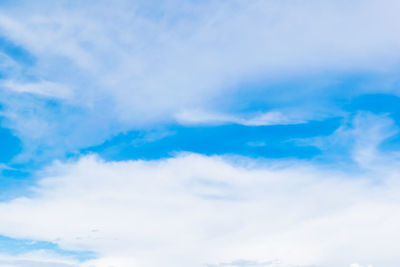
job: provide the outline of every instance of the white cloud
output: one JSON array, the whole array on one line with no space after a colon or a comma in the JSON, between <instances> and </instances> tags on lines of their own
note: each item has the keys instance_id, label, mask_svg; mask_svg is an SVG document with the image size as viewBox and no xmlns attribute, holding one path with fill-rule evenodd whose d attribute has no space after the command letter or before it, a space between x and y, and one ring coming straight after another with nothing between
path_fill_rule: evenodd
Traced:
<instances>
[{"instance_id":1,"label":"white cloud","mask_svg":"<svg viewBox=\"0 0 400 267\"><path fill-rule=\"evenodd\" d=\"M30 74L44 83L32 84L17 80L18 64L2 53L1 58L8 59L0 67L12 69L12 77L4 84L13 90L0 92L7 124L26 140L59 147L62 140L70 149L100 141L111 133L160 121L176 119L182 122L233 122L248 125L262 125L274 123L294 123L302 120L278 111L247 118L225 114L217 109L217 99L232 97L241 82L263 79L271 81L292 76L328 71L389 71L398 62L400 54L400 36L392 33L399 31L399 1L292 1L206 1L194 3L173 1L158 2L149 6L134 4L130 1L102 1L76 2L42 1L38 3L19 1L17 6L0 10L0 31L2 35L23 46L37 58L37 64ZM298 162L258 162L192 155L157 161L104 162L95 157L83 157L78 162L56 163L44 172L31 198L23 197L0 203L0 233L12 237L51 241L66 249L95 251L101 258L80 264L84 266L199 266L246 262L257 264L279 259L282 265L353 266L375 266L396 267L400 261L398 251L400 198L399 165L396 161L377 154L376 145L391 131L390 123L381 122L373 126L358 123L355 131L344 131L345 135L360 137L353 154L363 171L340 172L340 164L334 170ZM21 258L0 258L0 264L13 266L45 266L43 261L50 256L34 258L25 255ZM56 112L27 92L57 99L62 102ZM217 112L191 113L184 110L207 110L211 108ZM61 264L78 264L50 259ZM63 106L65 98L70 106Z\"/></svg>"},{"instance_id":2,"label":"white cloud","mask_svg":"<svg viewBox=\"0 0 400 267\"><path fill-rule=\"evenodd\" d=\"M345 122L330 136L319 137L300 140L295 140L300 144L312 145L317 147L323 151L325 157L345 157L354 161L359 165L366 169L379 167L388 164L395 164L400 158L398 152L380 152L379 145L385 140L399 133L399 128L393 120L387 115L377 115L367 112L358 112L357 114L347 117ZM337 161L333 158L333 162Z\"/></svg>"},{"instance_id":3,"label":"white cloud","mask_svg":"<svg viewBox=\"0 0 400 267\"><path fill-rule=\"evenodd\" d=\"M286 265L279 261L259 262L243 260L239 260L229 263L223 263L217 264L207 265L207 267L306 267L306 266L292 265ZM310 266L308 266L308 267L312 267Z\"/></svg>"},{"instance_id":4,"label":"white cloud","mask_svg":"<svg viewBox=\"0 0 400 267\"><path fill-rule=\"evenodd\" d=\"M353 263L355 264L351 264L350 267L363 267L363 266L357 263ZM365 266L368 267L374 267L371 265L367 265L369 266Z\"/></svg>"},{"instance_id":5,"label":"white cloud","mask_svg":"<svg viewBox=\"0 0 400 267\"><path fill-rule=\"evenodd\" d=\"M14 170L16 169L9 167L11 166L5 165L7 164L0 163L0 172L3 170Z\"/></svg>"},{"instance_id":6,"label":"white cloud","mask_svg":"<svg viewBox=\"0 0 400 267\"><path fill-rule=\"evenodd\" d=\"M65 257L44 251L37 251L16 255L9 256L11 255L0 254L0 266L5 267L78 267L79 263L66 257Z\"/></svg>"},{"instance_id":7,"label":"white cloud","mask_svg":"<svg viewBox=\"0 0 400 267\"><path fill-rule=\"evenodd\" d=\"M32 198L21 197L0 205L0 214L8 214L0 220L0 234L13 237L55 242L63 249L93 251L99 254L100 259L84 264L98 266L109 266L112 262L117 266L200 266L243 260L258 262L266 262L277 259L286 265L347 266L355 262L377 266L395 267L400 260L398 253L400 198L399 170L397 165L379 166L373 170L340 172L340 165L333 170L298 162L256 162L246 159L233 160L189 154L158 161L139 161L105 162L93 156L85 157L76 162L55 164L43 173Z\"/></svg>"},{"instance_id":8,"label":"white cloud","mask_svg":"<svg viewBox=\"0 0 400 267\"><path fill-rule=\"evenodd\" d=\"M249 88L240 84L261 79L267 82L292 76L329 71L390 71L400 58L400 37L393 32L398 32L400 23L398 14L399 2L393 0L339 1L200 1L186 2L176 1L136 2L120 0L116 1L63 2L45 1L38 3L23 0L0 10L0 32L7 38L23 46L36 57L37 64L30 74L41 80L58 84L58 88L72 88L73 101L69 100L73 110L76 106L84 110L80 116L66 115L53 124L52 135L74 135L75 131L84 137L86 128L79 123L83 120L90 120L94 115L107 114L100 122L89 124L103 135L99 139L119 131L172 119L180 111L190 109L209 110L210 106L218 114L222 97L229 99L239 90L251 93ZM17 117L20 123L10 119L9 125L19 132L21 125L30 125L32 121L48 120L47 112L35 114L35 118L23 116L25 109L21 108ZM51 96L59 92L51 86L46 89L34 87L17 87ZM250 122L256 124L271 123L269 117ZM30 100L19 99L22 108ZM50 138L42 135L40 142L47 142ZM61 128L68 123L67 130ZM302 93L300 89L292 94Z\"/></svg>"},{"instance_id":9,"label":"white cloud","mask_svg":"<svg viewBox=\"0 0 400 267\"><path fill-rule=\"evenodd\" d=\"M194 125L201 124L222 124L231 123L240 124L248 126L257 126L276 125L297 124L306 122L303 116L292 114L285 115L281 112L277 111L272 111L259 114L253 115L247 118L239 117L237 115L213 113L209 112L194 110L187 110L174 115L177 121L182 124Z\"/></svg>"},{"instance_id":10,"label":"white cloud","mask_svg":"<svg viewBox=\"0 0 400 267\"><path fill-rule=\"evenodd\" d=\"M27 93L36 94L40 96L52 98L70 99L72 97L71 90L59 84L47 81L34 82L28 83L20 83L13 81L7 81L0 84L0 86L6 89L11 90L15 92L22 93Z\"/></svg>"}]
</instances>

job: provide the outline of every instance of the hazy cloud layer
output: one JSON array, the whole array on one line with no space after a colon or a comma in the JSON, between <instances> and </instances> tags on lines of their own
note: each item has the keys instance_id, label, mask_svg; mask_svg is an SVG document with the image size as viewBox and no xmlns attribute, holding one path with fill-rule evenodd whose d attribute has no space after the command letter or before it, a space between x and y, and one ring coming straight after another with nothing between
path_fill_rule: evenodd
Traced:
<instances>
[{"instance_id":1,"label":"hazy cloud layer","mask_svg":"<svg viewBox=\"0 0 400 267\"><path fill-rule=\"evenodd\" d=\"M389 0L379 1L255 1L188 1L183 4L179 1L141 2L119 0L121 1L42 1L38 3L19 1L15 4L4 4L0 11L0 32L3 37L20 46L35 58L27 62L12 57L12 53L5 54L6 81L1 85L4 110L2 114L9 119L6 125L14 129L25 142L53 146L61 141L60 136L70 137L66 149L74 149L88 143L98 143L111 134L134 127L140 127L162 121L180 120L183 114L197 115L190 110L204 110L218 114L225 108L233 109L229 105L238 90L252 95L251 86L240 86L244 83L262 81L267 85L272 81L314 75L326 72L346 72L389 73L394 70L400 55L400 38L392 32L399 32L398 1ZM382 85L373 91L391 90ZM282 90L270 93L285 95ZM321 86L318 90L335 90ZM192 122L203 118L190 117ZM49 99L58 103L48 105ZM268 123L282 123L274 119ZM229 118L234 122L242 119ZM294 94L302 94L300 89Z\"/></svg>"}]
</instances>

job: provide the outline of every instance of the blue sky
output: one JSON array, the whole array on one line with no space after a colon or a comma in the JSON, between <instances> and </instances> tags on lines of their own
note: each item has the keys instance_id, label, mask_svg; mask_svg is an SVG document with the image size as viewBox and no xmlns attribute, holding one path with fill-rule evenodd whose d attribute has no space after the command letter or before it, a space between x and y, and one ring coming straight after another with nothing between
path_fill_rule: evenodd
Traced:
<instances>
[{"instance_id":1,"label":"blue sky","mask_svg":"<svg viewBox=\"0 0 400 267\"><path fill-rule=\"evenodd\" d=\"M284 267L304 266L393 267L400 263L397 248L400 201L400 152L400 39L396 33L400 30L399 3L393 0L271 1L128 1L18 1L0 2L0 215L0 266L243 266Z\"/></svg>"}]
</instances>

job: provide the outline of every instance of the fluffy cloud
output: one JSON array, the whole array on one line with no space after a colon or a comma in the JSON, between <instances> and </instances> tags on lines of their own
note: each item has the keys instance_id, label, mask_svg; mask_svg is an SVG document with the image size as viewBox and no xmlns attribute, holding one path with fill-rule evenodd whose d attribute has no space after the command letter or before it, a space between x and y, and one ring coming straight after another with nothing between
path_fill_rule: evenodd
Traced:
<instances>
[{"instance_id":1,"label":"fluffy cloud","mask_svg":"<svg viewBox=\"0 0 400 267\"><path fill-rule=\"evenodd\" d=\"M315 166L298 162L258 162L246 159L211 157L189 154L169 159L154 161L105 162L93 156L83 157L78 162L56 163L45 171L34 190L34 196L19 198L0 204L0 214L7 214L0 222L0 233L11 237L56 242L62 249L92 251L99 255L100 259L82 265L107 266L109 262L119 266L200 266L216 264L223 262L266 262L277 260L289 265L302 266L348 266L356 262L367 265L395 267L399 261L397 241L400 237L397 227L400 223L399 172L397 165L389 165L366 171L339 171Z\"/></svg>"},{"instance_id":2,"label":"fluffy cloud","mask_svg":"<svg viewBox=\"0 0 400 267\"><path fill-rule=\"evenodd\" d=\"M118 1L43 1L34 4L28 1L20 1L16 4L2 6L0 12L0 32L6 38L28 50L37 59L34 67L22 73L7 74L8 84L13 86L11 92L3 93L2 98L11 98L7 93L17 94L12 101L2 101L9 119L8 123L24 140L61 143L57 136L70 136L71 148L79 147L81 143L95 143L112 133L161 121L172 120L188 109L213 110L220 113L221 96L230 100L238 89L250 92L249 87L240 85L249 81L285 79L292 76L329 71L339 72L344 71L390 71L400 56L400 39L396 33L400 24L398 14L399 2L391 0L379 1L264 1L187 1L147 1L143 3L122 0ZM53 106L24 96L27 92L43 97L57 98L69 112L60 114L54 121L51 114L58 113ZM50 119L53 125L42 133L36 131L36 124L47 124ZM32 125L31 130L36 134L34 139L25 132L26 125ZM90 136L87 125L96 129ZM36 107L29 109L24 107L34 102ZM102 116L101 123L97 122L92 117Z\"/></svg>"}]
</instances>

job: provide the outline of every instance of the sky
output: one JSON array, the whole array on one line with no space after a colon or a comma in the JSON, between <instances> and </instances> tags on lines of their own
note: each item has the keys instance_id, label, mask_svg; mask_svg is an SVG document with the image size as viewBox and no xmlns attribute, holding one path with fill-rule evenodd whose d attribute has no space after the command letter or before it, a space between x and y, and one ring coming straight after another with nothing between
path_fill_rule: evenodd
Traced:
<instances>
[{"instance_id":1,"label":"sky","mask_svg":"<svg viewBox=\"0 0 400 267\"><path fill-rule=\"evenodd\" d=\"M71 0L1 0L0 5L0 266L9 267L181 267L397 267L400 263L398 248L400 217L400 54L400 2L396 0L223 0L219 1L137 0Z\"/></svg>"}]
</instances>

